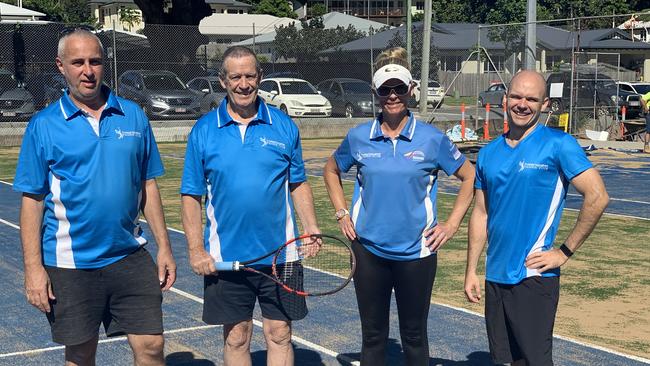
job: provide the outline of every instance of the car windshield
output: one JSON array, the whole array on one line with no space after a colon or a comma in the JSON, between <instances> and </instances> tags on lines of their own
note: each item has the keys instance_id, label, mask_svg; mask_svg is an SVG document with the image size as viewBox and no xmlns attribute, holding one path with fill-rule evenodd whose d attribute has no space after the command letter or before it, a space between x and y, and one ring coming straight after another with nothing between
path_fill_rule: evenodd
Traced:
<instances>
[{"instance_id":1,"label":"car windshield","mask_svg":"<svg viewBox=\"0 0 650 366\"><path fill-rule=\"evenodd\" d=\"M210 81L211 89L212 87L213 92L225 92L219 81Z\"/></svg>"},{"instance_id":2,"label":"car windshield","mask_svg":"<svg viewBox=\"0 0 650 366\"><path fill-rule=\"evenodd\" d=\"M172 75L164 74L150 74L148 75L143 75L144 83L147 89L152 90L183 90L186 88L181 81L176 77Z\"/></svg>"},{"instance_id":3,"label":"car windshield","mask_svg":"<svg viewBox=\"0 0 650 366\"><path fill-rule=\"evenodd\" d=\"M369 84L362 82L347 82L341 84L343 88L345 94L354 94L367 95L372 93L371 89Z\"/></svg>"},{"instance_id":4,"label":"car windshield","mask_svg":"<svg viewBox=\"0 0 650 366\"><path fill-rule=\"evenodd\" d=\"M306 82L302 81L284 81L280 83L283 94L318 94L314 87L310 84Z\"/></svg>"},{"instance_id":5,"label":"car windshield","mask_svg":"<svg viewBox=\"0 0 650 366\"><path fill-rule=\"evenodd\" d=\"M596 82L596 86L599 88L611 89L615 89L618 87L616 83L611 80L597 80Z\"/></svg>"},{"instance_id":6,"label":"car windshield","mask_svg":"<svg viewBox=\"0 0 650 366\"><path fill-rule=\"evenodd\" d=\"M650 84L641 84L637 85L634 85L634 89L640 94L645 94L649 92L650 92Z\"/></svg>"},{"instance_id":7,"label":"car windshield","mask_svg":"<svg viewBox=\"0 0 650 366\"><path fill-rule=\"evenodd\" d=\"M17 83L16 82L11 76L12 75L4 74L0 74L0 91L4 92L10 89L13 89L17 87Z\"/></svg>"}]
</instances>

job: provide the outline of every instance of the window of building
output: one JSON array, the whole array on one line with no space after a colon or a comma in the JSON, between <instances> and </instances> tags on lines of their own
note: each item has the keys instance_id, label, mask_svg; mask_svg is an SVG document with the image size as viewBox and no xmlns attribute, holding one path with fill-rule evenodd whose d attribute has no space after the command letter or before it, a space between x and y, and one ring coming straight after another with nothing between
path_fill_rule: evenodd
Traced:
<instances>
[{"instance_id":1,"label":"window of building","mask_svg":"<svg viewBox=\"0 0 650 366\"><path fill-rule=\"evenodd\" d=\"M441 56L440 59L440 64L441 70L446 71L460 71L462 66L462 62L465 60L460 56L450 55L446 56Z\"/></svg>"}]
</instances>

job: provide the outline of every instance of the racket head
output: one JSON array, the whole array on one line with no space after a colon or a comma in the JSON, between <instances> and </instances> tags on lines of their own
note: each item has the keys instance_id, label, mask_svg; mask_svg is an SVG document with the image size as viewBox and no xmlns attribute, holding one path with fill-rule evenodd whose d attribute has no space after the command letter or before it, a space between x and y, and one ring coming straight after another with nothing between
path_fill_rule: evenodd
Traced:
<instances>
[{"instance_id":1,"label":"racket head","mask_svg":"<svg viewBox=\"0 0 650 366\"><path fill-rule=\"evenodd\" d=\"M332 294L341 290L352 280L356 267L356 259L350 245L337 237L324 234L306 234L289 241L279 248L273 258L272 267L272 275L285 290L301 296L320 296Z\"/></svg>"}]
</instances>

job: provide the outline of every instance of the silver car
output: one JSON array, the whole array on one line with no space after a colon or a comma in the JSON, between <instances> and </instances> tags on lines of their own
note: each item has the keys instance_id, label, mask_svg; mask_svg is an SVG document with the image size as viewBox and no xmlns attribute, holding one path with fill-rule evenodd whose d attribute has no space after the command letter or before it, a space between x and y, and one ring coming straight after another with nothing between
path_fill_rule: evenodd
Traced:
<instances>
[{"instance_id":1,"label":"silver car","mask_svg":"<svg viewBox=\"0 0 650 366\"><path fill-rule=\"evenodd\" d=\"M485 106L489 103L492 106L501 106L503 101L503 97L506 92L506 86L502 83L498 83L492 85L486 90L479 93L478 101L480 106Z\"/></svg>"},{"instance_id":2,"label":"silver car","mask_svg":"<svg viewBox=\"0 0 650 366\"><path fill-rule=\"evenodd\" d=\"M202 114L218 107L222 100L227 94L224 88L222 87L218 77L214 76L208 76L206 77L197 77L189 81L187 84L188 89L196 93L201 99L200 105Z\"/></svg>"},{"instance_id":3,"label":"silver car","mask_svg":"<svg viewBox=\"0 0 650 366\"><path fill-rule=\"evenodd\" d=\"M12 73L6 70L0 70L0 119L11 119L24 117L27 118L31 116L35 112L33 95L30 92L23 88L22 84L16 81Z\"/></svg>"}]
</instances>

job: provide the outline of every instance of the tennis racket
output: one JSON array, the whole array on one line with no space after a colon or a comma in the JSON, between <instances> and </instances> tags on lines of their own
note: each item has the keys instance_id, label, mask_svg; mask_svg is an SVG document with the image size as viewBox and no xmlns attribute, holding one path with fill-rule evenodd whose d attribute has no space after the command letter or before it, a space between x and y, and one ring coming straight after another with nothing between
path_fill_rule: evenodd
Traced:
<instances>
[{"instance_id":1,"label":"tennis racket","mask_svg":"<svg viewBox=\"0 0 650 366\"><path fill-rule=\"evenodd\" d=\"M246 271L260 274L274 281L286 291L301 296L320 296L332 294L344 288L351 280L356 267L355 257L349 245L336 237L323 234L306 234L288 241L275 250L263 256L247 261L215 262L216 271ZM255 268L255 263L273 255L270 275Z\"/></svg>"}]
</instances>

